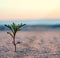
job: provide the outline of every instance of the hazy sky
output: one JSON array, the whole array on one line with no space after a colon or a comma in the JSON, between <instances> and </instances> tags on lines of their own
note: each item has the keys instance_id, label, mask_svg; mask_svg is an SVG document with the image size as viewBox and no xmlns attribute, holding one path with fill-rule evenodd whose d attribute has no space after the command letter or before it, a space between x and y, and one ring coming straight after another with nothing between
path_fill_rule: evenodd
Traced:
<instances>
[{"instance_id":1,"label":"hazy sky","mask_svg":"<svg viewBox=\"0 0 60 58\"><path fill-rule=\"evenodd\" d=\"M7 20L14 19L45 19L48 18L46 19L54 18L58 18L56 19L60 18L60 0L0 0L0 20L4 20L9 19Z\"/></svg>"}]
</instances>

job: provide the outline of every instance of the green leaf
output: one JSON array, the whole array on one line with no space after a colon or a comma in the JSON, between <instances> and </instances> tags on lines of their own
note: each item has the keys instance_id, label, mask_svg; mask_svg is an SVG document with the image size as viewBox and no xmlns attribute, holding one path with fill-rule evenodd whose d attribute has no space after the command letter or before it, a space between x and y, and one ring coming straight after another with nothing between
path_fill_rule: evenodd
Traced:
<instances>
[{"instance_id":1,"label":"green leaf","mask_svg":"<svg viewBox=\"0 0 60 58\"><path fill-rule=\"evenodd\" d=\"M13 37L16 35L17 31L21 30L22 27L26 25L27 24L21 24L23 23L19 24L15 24L14 22L10 25L4 25L7 27L11 30L13 34L12 35L9 31L8 34L9 34Z\"/></svg>"}]
</instances>

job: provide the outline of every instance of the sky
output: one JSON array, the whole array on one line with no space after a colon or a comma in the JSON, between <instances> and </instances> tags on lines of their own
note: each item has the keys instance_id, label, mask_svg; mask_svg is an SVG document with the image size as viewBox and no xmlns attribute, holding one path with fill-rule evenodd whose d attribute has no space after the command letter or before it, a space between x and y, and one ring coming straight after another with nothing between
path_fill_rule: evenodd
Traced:
<instances>
[{"instance_id":1,"label":"sky","mask_svg":"<svg viewBox=\"0 0 60 58\"><path fill-rule=\"evenodd\" d=\"M0 0L0 20L26 20L26 19L31 20L40 19L38 20L43 19L60 19L60 0Z\"/></svg>"}]
</instances>

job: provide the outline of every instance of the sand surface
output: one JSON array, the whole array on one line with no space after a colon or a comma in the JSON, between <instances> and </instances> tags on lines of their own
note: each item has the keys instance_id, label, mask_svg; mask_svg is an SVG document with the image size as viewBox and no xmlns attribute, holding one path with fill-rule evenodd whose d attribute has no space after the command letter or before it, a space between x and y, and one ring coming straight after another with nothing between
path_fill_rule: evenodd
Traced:
<instances>
[{"instance_id":1,"label":"sand surface","mask_svg":"<svg viewBox=\"0 0 60 58\"><path fill-rule=\"evenodd\" d=\"M49 30L47 31L42 31L36 32L38 31L32 32L33 31L29 32L28 31L22 32L18 32L16 35L16 43L19 42L21 43L19 44L17 44L17 52L14 52L14 47L12 43L12 39L11 36L6 33L6 31L2 32L0 32L0 58L48 58L46 57L50 58L54 57L52 58L59 58L60 57L59 53L60 55L60 30ZM52 55L54 54L58 54L58 57L57 55L55 56Z\"/></svg>"}]
</instances>

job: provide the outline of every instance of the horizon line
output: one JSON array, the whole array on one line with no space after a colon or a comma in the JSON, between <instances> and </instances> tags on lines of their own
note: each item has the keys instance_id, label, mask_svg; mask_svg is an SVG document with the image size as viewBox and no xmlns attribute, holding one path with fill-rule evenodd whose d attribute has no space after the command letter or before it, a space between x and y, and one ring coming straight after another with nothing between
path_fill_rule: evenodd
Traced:
<instances>
[{"instance_id":1,"label":"horizon line","mask_svg":"<svg viewBox=\"0 0 60 58\"><path fill-rule=\"evenodd\" d=\"M7 20L9 19L4 20L6 19L3 20L0 20L1 21L34 21L39 20L37 21L42 21L49 20L47 21L52 20L59 20L60 22L60 18L53 18L49 19L30 19L32 20L28 19L13 19L13 20L11 19Z\"/></svg>"}]
</instances>

